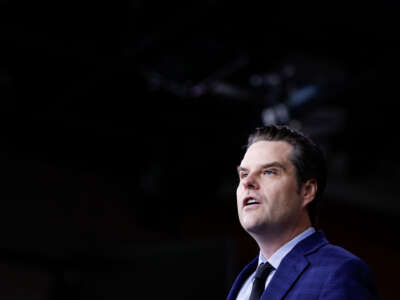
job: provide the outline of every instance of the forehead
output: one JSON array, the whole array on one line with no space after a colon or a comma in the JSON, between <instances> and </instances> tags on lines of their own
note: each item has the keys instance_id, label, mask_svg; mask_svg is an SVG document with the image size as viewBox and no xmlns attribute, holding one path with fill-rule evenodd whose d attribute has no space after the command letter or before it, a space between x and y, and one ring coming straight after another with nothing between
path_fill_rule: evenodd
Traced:
<instances>
[{"instance_id":1,"label":"forehead","mask_svg":"<svg viewBox=\"0 0 400 300\"><path fill-rule=\"evenodd\" d=\"M277 162L284 164L291 164L290 158L293 150L293 146L288 143L284 141L258 141L250 146L247 150L245 154L241 163L241 166L245 167L249 167L253 165L264 164L268 163Z\"/></svg>"}]
</instances>

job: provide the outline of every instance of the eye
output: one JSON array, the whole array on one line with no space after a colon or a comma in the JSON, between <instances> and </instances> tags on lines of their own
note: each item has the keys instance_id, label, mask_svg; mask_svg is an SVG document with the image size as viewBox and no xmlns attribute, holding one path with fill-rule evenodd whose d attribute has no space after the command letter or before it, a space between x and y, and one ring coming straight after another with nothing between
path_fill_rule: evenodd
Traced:
<instances>
[{"instance_id":1,"label":"eye","mask_svg":"<svg viewBox=\"0 0 400 300\"><path fill-rule=\"evenodd\" d=\"M263 171L263 174L266 175L273 175L277 174L276 170L268 169L267 169Z\"/></svg>"},{"instance_id":2,"label":"eye","mask_svg":"<svg viewBox=\"0 0 400 300\"><path fill-rule=\"evenodd\" d=\"M248 174L244 172L241 172L239 176L241 179L246 178Z\"/></svg>"}]
</instances>

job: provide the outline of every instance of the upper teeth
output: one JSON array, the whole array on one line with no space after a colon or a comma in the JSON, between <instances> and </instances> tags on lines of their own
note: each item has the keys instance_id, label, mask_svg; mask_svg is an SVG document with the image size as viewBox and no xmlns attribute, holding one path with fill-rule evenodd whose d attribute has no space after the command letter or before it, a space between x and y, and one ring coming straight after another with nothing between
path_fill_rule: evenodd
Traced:
<instances>
[{"instance_id":1,"label":"upper teeth","mask_svg":"<svg viewBox=\"0 0 400 300\"><path fill-rule=\"evenodd\" d=\"M248 200L247 203L248 204L258 203L257 202L255 199L252 198Z\"/></svg>"}]
</instances>

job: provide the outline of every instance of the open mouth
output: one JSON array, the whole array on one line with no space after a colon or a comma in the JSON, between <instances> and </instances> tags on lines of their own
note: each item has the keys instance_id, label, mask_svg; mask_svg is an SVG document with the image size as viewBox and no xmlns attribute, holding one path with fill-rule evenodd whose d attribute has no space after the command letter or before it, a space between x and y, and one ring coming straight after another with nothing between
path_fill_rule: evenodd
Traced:
<instances>
[{"instance_id":1,"label":"open mouth","mask_svg":"<svg viewBox=\"0 0 400 300\"><path fill-rule=\"evenodd\" d=\"M250 198L246 198L244 202L244 205L245 207L253 205L260 204L260 203L257 199L249 197Z\"/></svg>"}]
</instances>

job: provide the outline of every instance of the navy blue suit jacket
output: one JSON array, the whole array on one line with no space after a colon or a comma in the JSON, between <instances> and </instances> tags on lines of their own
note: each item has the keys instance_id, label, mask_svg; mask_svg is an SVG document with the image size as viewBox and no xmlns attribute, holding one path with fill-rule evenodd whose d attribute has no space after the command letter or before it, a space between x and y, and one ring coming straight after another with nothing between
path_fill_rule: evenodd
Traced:
<instances>
[{"instance_id":1,"label":"navy blue suit jacket","mask_svg":"<svg viewBox=\"0 0 400 300\"><path fill-rule=\"evenodd\" d=\"M321 231L317 231L297 244L284 258L275 273L267 288L260 299L263 300L294 299L299 300L327 299L332 300L365 300L379 299L373 276L368 266L359 258L342 248L329 243ZM246 266L237 277L228 295L227 300L234 300L247 278L255 271L258 261L258 256Z\"/></svg>"}]
</instances>

